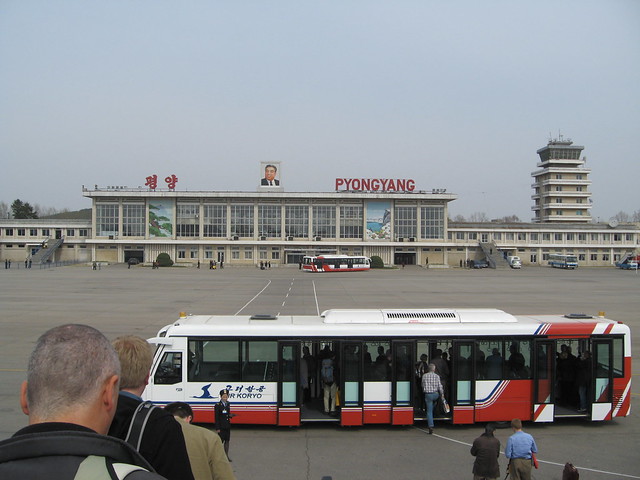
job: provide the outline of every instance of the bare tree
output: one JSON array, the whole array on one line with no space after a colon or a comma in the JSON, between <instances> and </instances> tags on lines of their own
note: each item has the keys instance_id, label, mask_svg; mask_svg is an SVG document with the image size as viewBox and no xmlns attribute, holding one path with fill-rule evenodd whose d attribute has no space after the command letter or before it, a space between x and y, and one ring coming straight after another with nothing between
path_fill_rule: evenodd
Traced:
<instances>
[{"instance_id":1,"label":"bare tree","mask_svg":"<svg viewBox=\"0 0 640 480\"><path fill-rule=\"evenodd\" d=\"M488 222L490 221L487 215L483 212L474 212L469 218L470 223L471 222Z\"/></svg>"},{"instance_id":2,"label":"bare tree","mask_svg":"<svg viewBox=\"0 0 640 480\"><path fill-rule=\"evenodd\" d=\"M456 215L453 219L454 222L464 222L466 221L464 216L462 215Z\"/></svg>"},{"instance_id":3,"label":"bare tree","mask_svg":"<svg viewBox=\"0 0 640 480\"><path fill-rule=\"evenodd\" d=\"M628 223L631 221L631 217L628 213L621 211L619 211L613 218L617 220L622 223Z\"/></svg>"},{"instance_id":4,"label":"bare tree","mask_svg":"<svg viewBox=\"0 0 640 480\"><path fill-rule=\"evenodd\" d=\"M58 214L59 213L63 213L68 211L68 209L66 209L60 210L54 207L43 207L37 204L35 204L34 209L39 212L40 217L46 217Z\"/></svg>"},{"instance_id":5,"label":"bare tree","mask_svg":"<svg viewBox=\"0 0 640 480\"><path fill-rule=\"evenodd\" d=\"M521 220L518 216L514 214L514 215L505 216L498 219L499 222L508 223L519 223L522 221Z\"/></svg>"},{"instance_id":6,"label":"bare tree","mask_svg":"<svg viewBox=\"0 0 640 480\"><path fill-rule=\"evenodd\" d=\"M8 204L4 202L0 202L0 218L10 218L10 210Z\"/></svg>"},{"instance_id":7,"label":"bare tree","mask_svg":"<svg viewBox=\"0 0 640 480\"><path fill-rule=\"evenodd\" d=\"M640 210L635 210L632 216L632 221L635 222L640 222Z\"/></svg>"}]
</instances>

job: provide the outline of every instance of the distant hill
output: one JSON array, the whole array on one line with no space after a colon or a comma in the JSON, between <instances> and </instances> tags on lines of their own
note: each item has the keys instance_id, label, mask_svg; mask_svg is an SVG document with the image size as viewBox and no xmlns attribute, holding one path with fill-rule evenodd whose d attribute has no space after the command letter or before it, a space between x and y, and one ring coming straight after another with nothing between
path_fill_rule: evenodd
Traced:
<instances>
[{"instance_id":1,"label":"distant hill","mask_svg":"<svg viewBox=\"0 0 640 480\"><path fill-rule=\"evenodd\" d=\"M51 215L39 217L39 218L44 219L70 219L87 220L91 220L92 216L92 211L91 207L86 209L83 209L75 211L69 211Z\"/></svg>"}]
</instances>

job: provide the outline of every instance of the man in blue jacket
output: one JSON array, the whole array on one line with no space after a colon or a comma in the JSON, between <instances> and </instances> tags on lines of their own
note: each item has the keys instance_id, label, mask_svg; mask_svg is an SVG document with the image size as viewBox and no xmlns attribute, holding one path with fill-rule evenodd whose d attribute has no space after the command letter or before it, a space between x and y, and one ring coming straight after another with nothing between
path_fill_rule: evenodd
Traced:
<instances>
[{"instance_id":1,"label":"man in blue jacket","mask_svg":"<svg viewBox=\"0 0 640 480\"><path fill-rule=\"evenodd\" d=\"M532 462L532 455L538 452L537 446L535 441L531 435L522 431L522 423L520 419L516 418L511 421L511 428L515 433L509 437L505 450L505 454L509 461L509 471L511 480L531 480Z\"/></svg>"}]
</instances>

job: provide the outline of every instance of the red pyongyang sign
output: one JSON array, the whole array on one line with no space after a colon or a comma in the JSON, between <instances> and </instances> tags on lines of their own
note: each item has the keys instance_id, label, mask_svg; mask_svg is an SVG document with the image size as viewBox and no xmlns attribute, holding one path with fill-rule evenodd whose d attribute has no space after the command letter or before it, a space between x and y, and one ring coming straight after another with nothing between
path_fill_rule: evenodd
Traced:
<instances>
[{"instance_id":1,"label":"red pyongyang sign","mask_svg":"<svg viewBox=\"0 0 640 480\"><path fill-rule=\"evenodd\" d=\"M376 191L387 192L396 191L411 192L415 190L415 181L412 179L380 179L336 178L335 183L335 190L338 191L342 190L347 191Z\"/></svg>"}]
</instances>

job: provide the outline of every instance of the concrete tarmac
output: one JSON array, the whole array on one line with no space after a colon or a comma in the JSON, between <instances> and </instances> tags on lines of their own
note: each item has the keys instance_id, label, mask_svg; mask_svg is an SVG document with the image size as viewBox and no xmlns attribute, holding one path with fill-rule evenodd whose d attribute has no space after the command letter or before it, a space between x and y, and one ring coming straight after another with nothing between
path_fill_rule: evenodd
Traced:
<instances>
[{"instance_id":1,"label":"concrete tarmac","mask_svg":"<svg viewBox=\"0 0 640 480\"><path fill-rule=\"evenodd\" d=\"M263 270L247 267L228 267L222 270L187 268L153 269L141 266L112 265L94 271L86 265L44 269L0 270L0 345L2 352L0 367L0 439L6 438L27 423L20 409L18 391L25 376L28 357L38 336L53 326L65 323L84 323L97 327L110 339L125 334L153 337L161 327L175 320L180 311L197 314L314 314L330 308L474 307L498 308L514 314L543 313L606 313L607 317L630 324L634 339L640 331L639 307L640 274L611 268L580 268L572 272L541 267L506 270L426 269L414 266L398 269L357 273L309 274L290 266ZM473 459L469 453L471 441L482 433L483 425L459 426L436 424L436 435L427 435L423 427L368 426L356 428L342 428L332 424L314 424L296 428L237 426L233 429L230 455L238 479L324 479L448 479L471 478ZM629 478L640 478L640 459L635 451L640 440L640 424L636 410L639 394L632 393L632 415L608 422L564 421L548 424L526 424L524 429L535 436L539 449L540 469L535 471L533 479L560 479L563 465L569 460L579 467L581 480ZM511 431L504 427L496 432L504 448ZM640 354L638 343L633 344L633 371L637 371ZM506 460L501 456L501 472L504 479Z\"/></svg>"}]
</instances>

